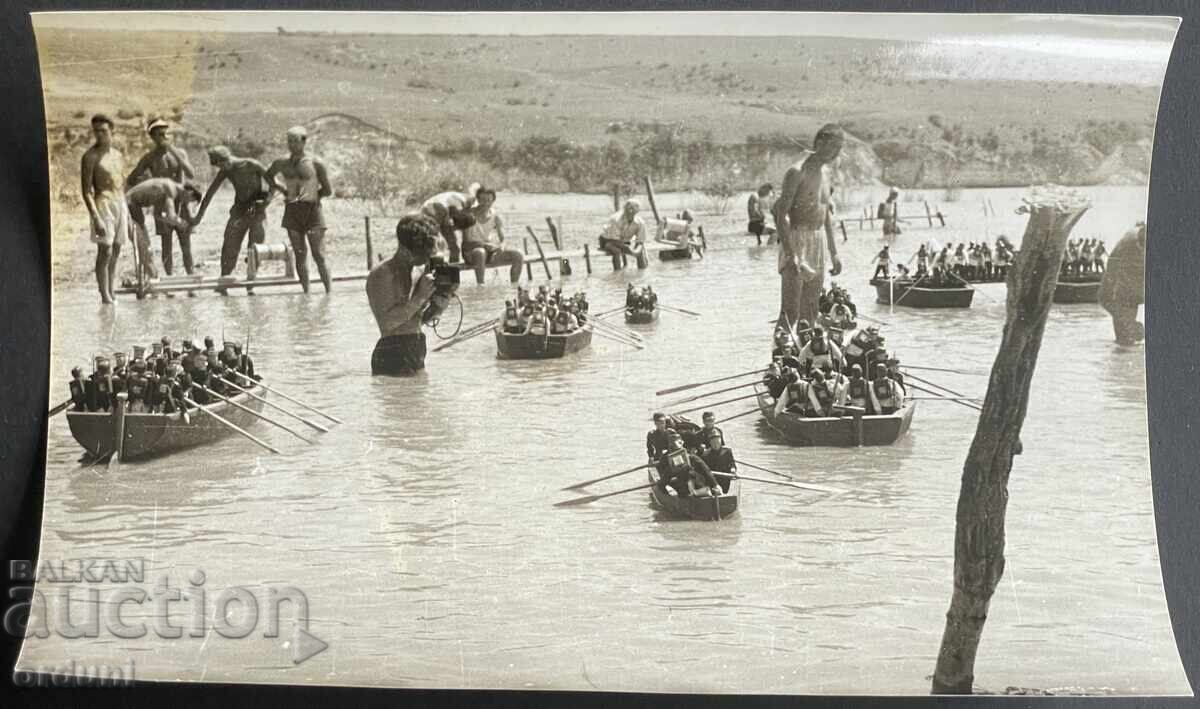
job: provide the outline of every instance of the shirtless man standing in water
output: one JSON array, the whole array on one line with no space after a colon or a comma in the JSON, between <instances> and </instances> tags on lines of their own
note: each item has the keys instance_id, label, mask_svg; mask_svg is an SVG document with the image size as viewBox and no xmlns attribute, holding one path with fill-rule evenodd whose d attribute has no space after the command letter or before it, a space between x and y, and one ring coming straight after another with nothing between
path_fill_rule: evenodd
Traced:
<instances>
[{"instance_id":1,"label":"shirtless man standing in water","mask_svg":"<svg viewBox=\"0 0 1200 709\"><path fill-rule=\"evenodd\" d=\"M92 241L98 246L95 273L103 304L111 304L115 301L114 286L117 262L123 241L129 237L129 213L124 196L124 157L120 150L112 145L113 121L103 114L97 114L90 120L96 143L83 154L81 162L81 185L82 199L89 213Z\"/></svg>"},{"instance_id":2,"label":"shirtless man standing in water","mask_svg":"<svg viewBox=\"0 0 1200 709\"><path fill-rule=\"evenodd\" d=\"M225 227L221 255L221 277L230 276L237 264L242 245L248 232L251 244L262 244L265 240L264 224L270 195L270 184L265 178L267 169L255 159L235 157L227 146L219 145L208 149L209 164L219 169L203 198L197 213L191 220L193 227L202 220L211 201L222 184L227 180L234 186L234 198ZM256 270L256 265L252 263L248 276ZM218 289L221 294L225 295L226 290ZM251 248L249 258L254 258ZM248 294L253 294L252 289L248 289Z\"/></svg>"},{"instance_id":3,"label":"shirtless man standing in water","mask_svg":"<svg viewBox=\"0 0 1200 709\"><path fill-rule=\"evenodd\" d=\"M321 208L321 199L332 194L325 166L321 160L305 153L307 134L303 127L295 126L287 131L288 157L274 161L268 169L265 178L273 191L277 190L285 192L285 208L282 225L287 231L295 255L297 271L304 292L309 293L309 279L307 257L310 245L313 258L327 294L331 289L331 280L323 249L323 240L326 229ZM274 179L277 174L283 176L284 184L282 189Z\"/></svg>"},{"instance_id":4,"label":"shirtless man standing in water","mask_svg":"<svg viewBox=\"0 0 1200 709\"><path fill-rule=\"evenodd\" d=\"M789 168L785 176L780 196L773 209L779 235L778 271L781 277L781 297L780 324L792 329L801 319L816 323L818 315L819 297L823 288L827 247L832 264L831 275L839 275L842 266L838 257L831 216L831 164L839 154L844 142L843 130L837 124L827 124L819 130L814 140L814 152Z\"/></svg>"}]
</instances>

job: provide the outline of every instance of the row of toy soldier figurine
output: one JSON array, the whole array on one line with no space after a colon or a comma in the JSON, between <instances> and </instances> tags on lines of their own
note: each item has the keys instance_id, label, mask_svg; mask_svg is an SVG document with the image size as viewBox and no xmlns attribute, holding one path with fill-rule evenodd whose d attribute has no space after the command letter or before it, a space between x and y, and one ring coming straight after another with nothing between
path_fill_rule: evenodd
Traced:
<instances>
[{"instance_id":1,"label":"row of toy soldier figurine","mask_svg":"<svg viewBox=\"0 0 1200 709\"><path fill-rule=\"evenodd\" d=\"M260 379L255 373L253 362L238 342L226 341L222 350L218 352L211 337L204 338L205 349L200 349L189 339L183 340L180 351L172 350L170 337L163 337L160 342L153 343L149 355L144 346L134 345L132 359L128 360L125 352L96 356L94 373L85 378L80 367L73 367L70 386L73 411L110 411L116 403L118 394L127 393L127 411L135 413L174 413L186 410L189 400L202 405L239 393L242 387L251 385Z\"/></svg>"},{"instance_id":2,"label":"row of toy soldier figurine","mask_svg":"<svg viewBox=\"0 0 1200 709\"><path fill-rule=\"evenodd\" d=\"M657 304L658 298L657 294L653 291L651 286L647 285L639 289L631 283L627 287L626 302L625 306L627 311L631 313L642 311L648 312L654 310Z\"/></svg>"},{"instance_id":3,"label":"row of toy soldier figurine","mask_svg":"<svg viewBox=\"0 0 1200 709\"><path fill-rule=\"evenodd\" d=\"M1069 240L1062 264L1062 274L1067 275L1099 274L1104 272L1107 250L1103 240L1092 238L1094 239Z\"/></svg>"},{"instance_id":4,"label":"row of toy soldier figurine","mask_svg":"<svg viewBox=\"0 0 1200 709\"><path fill-rule=\"evenodd\" d=\"M544 284L533 297L528 291L518 286L518 297L516 303L511 300L506 301L505 311L502 320L502 330L508 334L530 334L543 336L550 334L567 334L576 330L586 321L589 306L585 294L579 291L573 296L565 296L559 288L551 292Z\"/></svg>"},{"instance_id":5,"label":"row of toy soldier figurine","mask_svg":"<svg viewBox=\"0 0 1200 709\"><path fill-rule=\"evenodd\" d=\"M843 348L829 339L819 326L793 336L784 328L777 331L771 364L764 375L763 382L774 399L776 413L787 411L807 416L822 417L835 415L834 407L858 407L867 415L884 415L893 413L903 407L906 393L898 359L890 356L885 348L886 340L875 327L859 330Z\"/></svg>"}]
</instances>

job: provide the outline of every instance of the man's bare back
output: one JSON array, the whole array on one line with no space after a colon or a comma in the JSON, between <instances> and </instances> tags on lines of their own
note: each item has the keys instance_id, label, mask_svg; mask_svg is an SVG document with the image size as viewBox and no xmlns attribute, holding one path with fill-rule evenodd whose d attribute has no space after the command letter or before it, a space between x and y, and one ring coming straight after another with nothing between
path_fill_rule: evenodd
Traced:
<instances>
[{"instance_id":1,"label":"man's bare back","mask_svg":"<svg viewBox=\"0 0 1200 709\"><path fill-rule=\"evenodd\" d=\"M786 173L781 196L775 206L778 214L786 216L786 223L790 228L811 231L819 230L825 226L831 200L829 167L821 162L815 155L810 154L803 160L790 167Z\"/></svg>"}]
</instances>

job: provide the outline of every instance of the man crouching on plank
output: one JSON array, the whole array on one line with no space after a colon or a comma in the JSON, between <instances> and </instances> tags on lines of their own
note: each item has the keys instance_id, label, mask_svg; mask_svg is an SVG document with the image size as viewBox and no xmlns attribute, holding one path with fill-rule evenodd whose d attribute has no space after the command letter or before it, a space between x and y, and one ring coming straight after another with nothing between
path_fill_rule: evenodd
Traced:
<instances>
[{"instance_id":1,"label":"man crouching on plank","mask_svg":"<svg viewBox=\"0 0 1200 709\"><path fill-rule=\"evenodd\" d=\"M830 171L843 146L844 136L842 129L836 124L827 124L819 130L814 140L814 152L789 168L785 176L780 196L773 209L779 236L778 270L781 277L781 304L780 323L788 327L802 319L816 323L820 295L823 288L827 247L832 264L831 275L837 276L841 271L831 217L832 194Z\"/></svg>"},{"instance_id":2,"label":"man crouching on plank","mask_svg":"<svg viewBox=\"0 0 1200 709\"><path fill-rule=\"evenodd\" d=\"M434 275L427 270L414 278L414 269L428 264L436 249L439 232L438 224L429 216L417 213L402 216L396 227L398 245L395 255L374 267L368 275L366 289L371 309L379 328L381 336L373 352L371 362L373 375L408 376L424 369L426 350L425 336L421 330L423 313L434 292Z\"/></svg>"}]
</instances>

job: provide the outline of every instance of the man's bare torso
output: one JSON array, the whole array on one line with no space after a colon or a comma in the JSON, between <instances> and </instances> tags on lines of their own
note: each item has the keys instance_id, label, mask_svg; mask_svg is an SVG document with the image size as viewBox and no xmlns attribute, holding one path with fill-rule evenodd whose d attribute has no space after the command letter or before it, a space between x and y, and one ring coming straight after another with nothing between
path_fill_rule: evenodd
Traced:
<instances>
[{"instance_id":1,"label":"man's bare torso","mask_svg":"<svg viewBox=\"0 0 1200 709\"><path fill-rule=\"evenodd\" d=\"M818 164L811 155L804 161L793 166L800 174L800 183L788 212L788 220L792 228L811 231L820 229L824 226L831 202L830 180L827 166Z\"/></svg>"},{"instance_id":2,"label":"man's bare torso","mask_svg":"<svg viewBox=\"0 0 1200 709\"><path fill-rule=\"evenodd\" d=\"M168 178L181 183L185 177L182 162L170 146L153 148L146 156L149 172L153 178Z\"/></svg>"},{"instance_id":3,"label":"man's bare torso","mask_svg":"<svg viewBox=\"0 0 1200 709\"><path fill-rule=\"evenodd\" d=\"M164 208L169 204L173 204L178 196L180 188L178 183L169 178L162 177L160 178L153 178L140 182L126 193L126 198L131 208L145 208L149 207Z\"/></svg>"},{"instance_id":4,"label":"man's bare torso","mask_svg":"<svg viewBox=\"0 0 1200 709\"><path fill-rule=\"evenodd\" d=\"M316 162L314 158L307 154L297 158L288 157L276 160L271 167L271 172L279 174L283 179L287 201L305 201L314 202L319 201Z\"/></svg>"},{"instance_id":5,"label":"man's bare torso","mask_svg":"<svg viewBox=\"0 0 1200 709\"><path fill-rule=\"evenodd\" d=\"M120 151L114 147L104 149L94 145L85 154L84 160L92 164L92 178L90 186L95 196L99 196L103 194L120 195L124 185L124 158Z\"/></svg>"},{"instance_id":6,"label":"man's bare torso","mask_svg":"<svg viewBox=\"0 0 1200 709\"><path fill-rule=\"evenodd\" d=\"M234 162L223 171L225 176L235 188L235 203L247 203L264 195L270 190L264 178L265 169L261 164L252 159L242 159Z\"/></svg>"}]
</instances>

